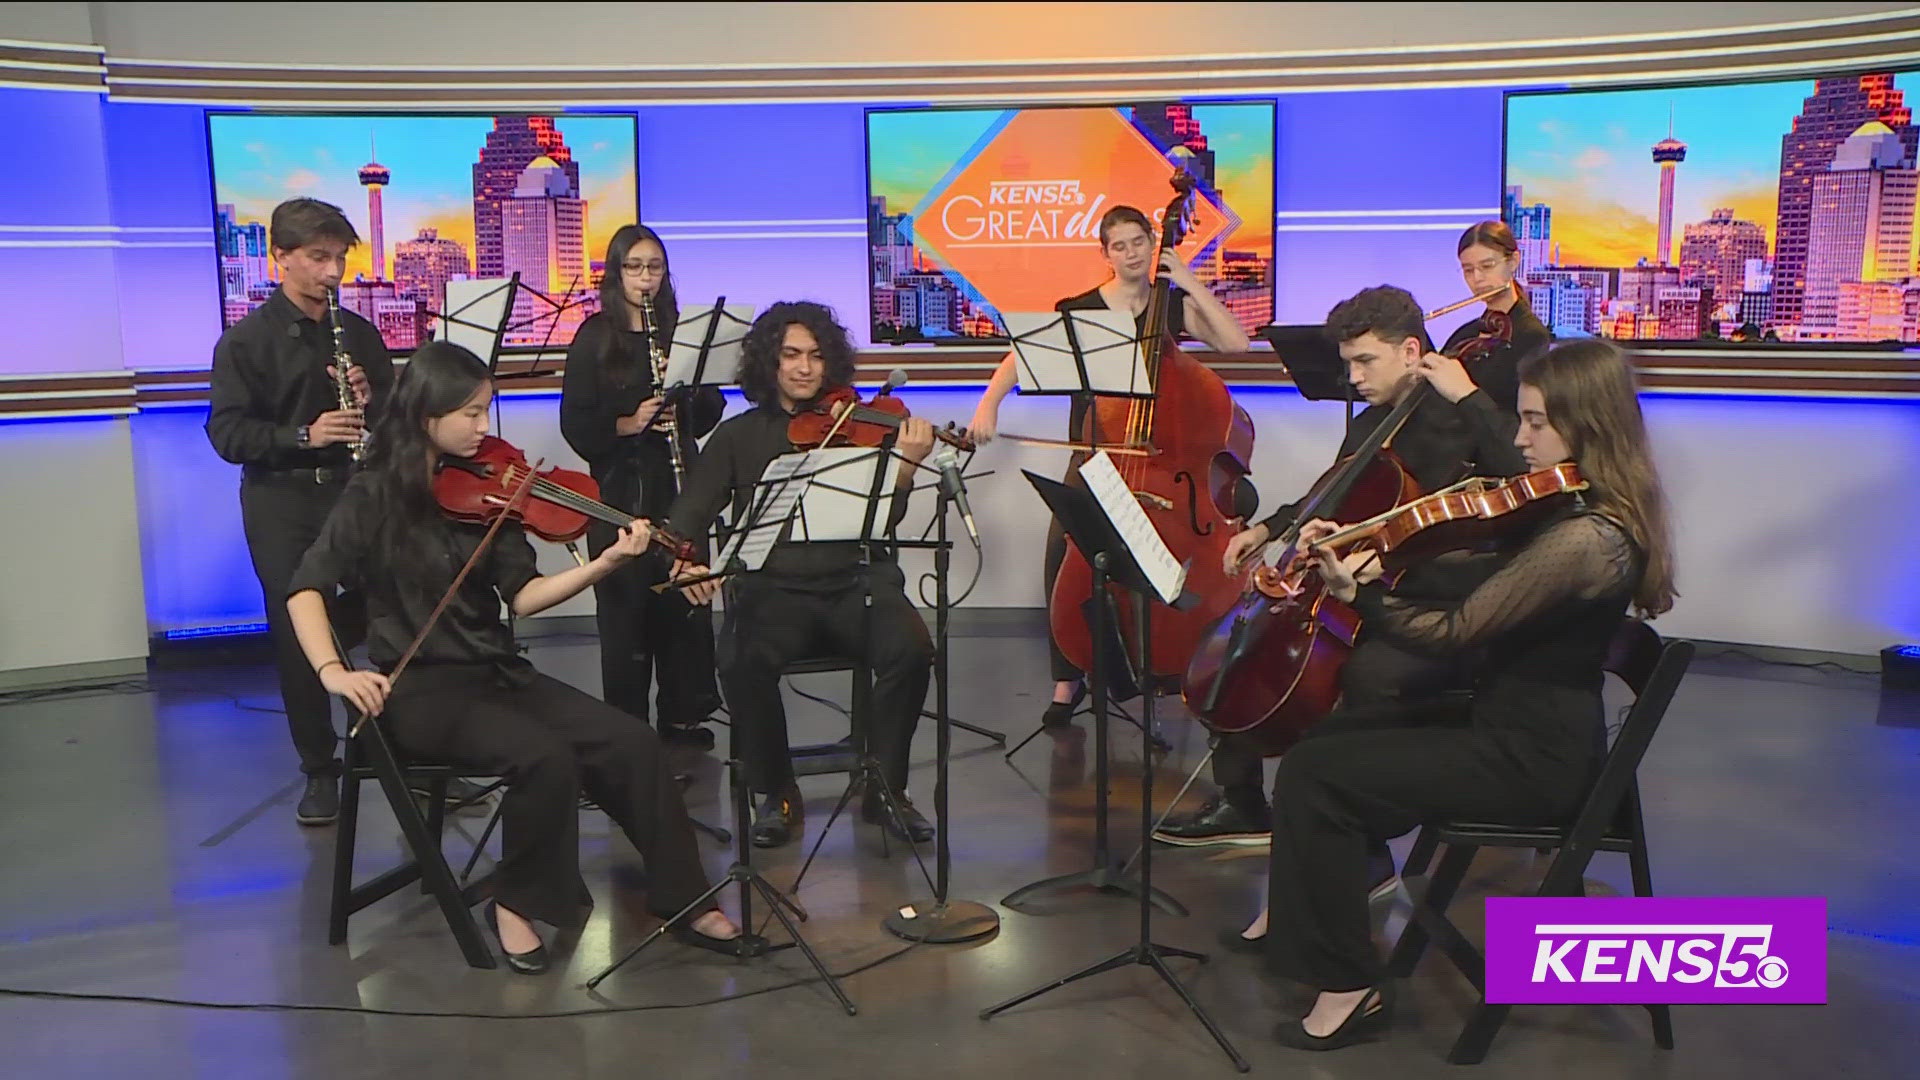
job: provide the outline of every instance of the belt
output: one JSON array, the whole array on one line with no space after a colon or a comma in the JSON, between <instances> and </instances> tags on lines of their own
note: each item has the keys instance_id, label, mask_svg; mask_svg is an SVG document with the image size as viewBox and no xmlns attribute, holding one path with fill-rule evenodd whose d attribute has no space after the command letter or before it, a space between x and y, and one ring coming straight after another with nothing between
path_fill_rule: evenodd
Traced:
<instances>
[{"instance_id":1,"label":"belt","mask_svg":"<svg viewBox=\"0 0 1920 1080\"><path fill-rule=\"evenodd\" d=\"M350 470L340 467L329 467L286 469L269 469L247 465L243 470L243 478L251 480L298 481L320 485L347 481Z\"/></svg>"}]
</instances>

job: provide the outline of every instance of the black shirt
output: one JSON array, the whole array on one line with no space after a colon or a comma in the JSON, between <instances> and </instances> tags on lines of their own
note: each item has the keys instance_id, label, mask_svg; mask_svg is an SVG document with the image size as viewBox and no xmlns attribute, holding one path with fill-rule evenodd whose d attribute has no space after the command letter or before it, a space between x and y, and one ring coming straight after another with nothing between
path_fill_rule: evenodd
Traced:
<instances>
[{"instance_id":1,"label":"black shirt","mask_svg":"<svg viewBox=\"0 0 1920 1080\"><path fill-rule=\"evenodd\" d=\"M422 580L399 582L379 547L378 519L367 475L355 475L333 508L318 538L304 556L288 587L288 595L312 589L327 597L342 583L358 583L366 592L369 622L367 641L369 660L381 671L391 671L486 532L488 526L460 523L438 515L418 526L414 537L437 553L431 572ZM518 521L503 522L486 554L470 573L415 656L418 664L490 664L506 672L531 672L499 614L502 601L509 603L527 583L539 577L534 551Z\"/></svg>"},{"instance_id":2,"label":"black shirt","mask_svg":"<svg viewBox=\"0 0 1920 1080\"><path fill-rule=\"evenodd\" d=\"M567 353L560 409L560 428L567 442L586 462L601 487L602 501L638 516L664 516L677 493L667 435L656 426L641 435L620 436L615 425L656 393L646 333L616 327L605 312L588 318L579 328ZM726 404L718 387L696 387L677 408L682 459L690 473L699 454L695 440L709 434L719 422ZM671 343L672 327L663 324L655 330L654 341L665 356Z\"/></svg>"},{"instance_id":3,"label":"black shirt","mask_svg":"<svg viewBox=\"0 0 1920 1080\"><path fill-rule=\"evenodd\" d=\"M1552 341L1551 334L1532 312L1526 300L1521 296L1509 313L1514 321L1512 341L1495 345L1486 357L1476 362L1468 369L1478 387L1486 391L1505 412L1517 412L1517 366L1520 361L1548 347ZM1462 343L1485 332L1485 322L1483 316L1462 325L1451 334L1442 350L1450 354Z\"/></svg>"},{"instance_id":4,"label":"black shirt","mask_svg":"<svg viewBox=\"0 0 1920 1080\"><path fill-rule=\"evenodd\" d=\"M349 466L351 450L343 444L304 450L297 447L297 429L339 406L337 388L325 369L334 360L331 327L308 317L278 288L267 301L223 333L215 347L210 388L210 412L205 428L216 452L227 461L259 469L278 470ZM364 369L372 392L368 421L382 404L395 381L391 358L377 330L357 313L340 309L344 341L353 362Z\"/></svg>"},{"instance_id":5,"label":"black shirt","mask_svg":"<svg viewBox=\"0 0 1920 1080\"><path fill-rule=\"evenodd\" d=\"M1519 420L1513 409L1502 410L1485 390L1477 390L1454 404L1429 389L1390 444L1423 491L1430 492L1472 475L1504 477L1522 475L1528 471L1523 454L1512 444ZM1492 569L1492 564L1477 564L1464 558L1446 557L1411 566L1399 579L1398 591L1420 596L1460 597ZM1356 416L1335 460L1342 460L1354 453L1392 412L1390 405L1371 405ZM1307 501L1303 499L1283 506L1263 522L1273 537L1292 525Z\"/></svg>"},{"instance_id":6,"label":"black shirt","mask_svg":"<svg viewBox=\"0 0 1920 1080\"><path fill-rule=\"evenodd\" d=\"M776 404L761 404L718 425L669 516L669 529L680 537L704 537L724 507L731 506L730 521L735 525L742 523L756 484L773 458L794 451L787 430L793 415ZM804 591L837 591L852 583L861 558L859 542L791 542L784 531L757 577L780 587ZM895 493L886 527L889 534L905 514L908 503L904 493L894 488L891 474L882 481ZM891 561L891 552L876 548L875 561Z\"/></svg>"},{"instance_id":7,"label":"black shirt","mask_svg":"<svg viewBox=\"0 0 1920 1080\"><path fill-rule=\"evenodd\" d=\"M1057 301L1055 311L1084 310L1112 310L1103 293L1097 288ZM1085 438L1084 430L1086 417L1092 403L1093 395L1075 393L1071 407L1068 438L1075 442ZM1170 291L1167 320L1168 329L1176 340L1185 334L1184 312L1186 293L1174 286ZM1145 335L1147 309L1143 309L1136 317L1136 335ZM1123 437L1124 433L1099 432L1103 444Z\"/></svg>"}]
</instances>

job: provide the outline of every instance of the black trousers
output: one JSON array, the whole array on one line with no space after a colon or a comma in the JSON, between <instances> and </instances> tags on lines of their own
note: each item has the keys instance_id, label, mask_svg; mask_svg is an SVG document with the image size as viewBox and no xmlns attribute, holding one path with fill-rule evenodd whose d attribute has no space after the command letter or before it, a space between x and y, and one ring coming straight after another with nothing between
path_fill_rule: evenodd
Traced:
<instances>
[{"instance_id":1,"label":"black trousers","mask_svg":"<svg viewBox=\"0 0 1920 1080\"><path fill-rule=\"evenodd\" d=\"M502 856L497 869L495 898L509 910L565 929L583 926L594 902L580 875L578 798L582 790L619 826L644 859L648 876L647 909L665 919L696 899L709 886L682 798L656 734L618 710L575 688L541 674L507 681L492 667L472 665L411 666L396 685L383 719L405 754L467 767L507 781L501 804Z\"/></svg>"},{"instance_id":2,"label":"black trousers","mask_svg":"<svg viewBox=\"0 0 1920 1080\"><path fill-rule=\"evenodd\" d=\"M1591 781L1591 759L1536 754L1523 733L1486 727L1434 724L1408 712L1414 726L1395 726L1383 712L1356 718L1337 709L1314 737L1302 741L1281 758L1274 788L1274 826L1270 863L1267 957L1280 974L1323 991L1350 991L1377 985L1386 973L1372 942L1368 896L1371 862L1388 841L1434 819L1462 817L1477 821L1523 824L1560 821L1573 812Z\"/></svg>"},{"instance_id":3,"label":"black trousers","mask_svg":"<svg viewBox=\"0 0 1920 1080\"><path fill-rule=\"evenodd\" d=\"M905 594L899 566L882 563L870 568L871 610L865 607L867 591L856 582L843 588L821 592L785 588L764 579L744 578L729 599L719 673L733 724L734 753L744 762L753 791L769 793L784 789L794 781L780 681L787 666L795 661L824 657L865 658L874 678L867 708L869 751L879 761L886 781L896 794L905 792L912 739L930 682L933 647L926 625Z\"/></svg>"},{"instance_id":4,"label":"black trousers","mask_svg":"<svg viewBox=\"0 0 1920 1080\"><path fill-rule=\"evenodd\" d=\"M655 594L649 586L665 578L667 568L654 558L633 560L594 586L601 654L602 696L607 702L644 721L651 717L663 731L667 726L700 724L722 703L716 682L713 625L709 607L691 605L677 592ZM596 557L612 541L611 530L593 529L588 536L589 551ZM649 692L657 681L657 714L650 709Z\"/></svg>"},{"instance_id":5,"label":"black trousers","mask_svg":"<svg viewBox=\"0 0 1920 1080\"><path fill-rule=\"evenodd\" d=\"M1383 639L1362 636L1340 673L1341 699L1335 715L1344 715L1340 723L1351 725L1373 715L1393 715L1406 703L1426 698L1462 681L1456 662L1412 652ZM1214 781L1228 799L1242 805L1264 803L1262 756L1229 734L1218 739L1211 768ZM1324 720L1308 733L1317 733L1329 722Z\"/></svg>"},{"instance_id":6,"label":"black trousers","mask_svg":"<svg viewBox=\"0 0 1920 1080\"><path fill-rule=\"evenodd\" d=\"M344 486L344 480L320 485L308 475L288 474L273 476L248 476L242 479L240 494L243 527L253 567L261 586L284 707L302 771L311 777L337 773L336 737L332 717L331 699L314 673L294 634L286 606L287 590L297 566L316 538ZM329 612L344 647L356 646L365 629L364 599L355 593L329 598Z\"/></svg>"}]
</instances>

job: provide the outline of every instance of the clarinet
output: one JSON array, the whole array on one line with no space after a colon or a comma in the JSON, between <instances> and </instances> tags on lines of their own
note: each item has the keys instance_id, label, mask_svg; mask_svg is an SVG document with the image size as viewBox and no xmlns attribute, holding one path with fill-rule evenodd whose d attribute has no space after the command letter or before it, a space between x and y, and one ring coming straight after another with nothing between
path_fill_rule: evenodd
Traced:
<instances>
[{"instance_id":1,"label":"clarinet","mask_svg":"<svg viewBox=\"0 0 1920 1080\"><path fill-rule=\"evenodd\" d=\"M655 393L664 395L667 359L658 346L655 335L655 318L652 294L643 294L641 303L644 327ZM685 477L685 462L676 422L678 411L677 404L663 407L663 414L656 419L654 426L666 435L670 450L676 493L684 489Z\"/></svg>"},{"instance_id":2,"label":"clarinet","mask_svg":"<svg viewBox=\"0 0 1920 1080\"><path fill-rule=\"evenodd\" d=\"M333 342L333 373L339 409L343 411L359 409L347 372L353 362L344 342L344 333L337 301L337 290L328 288L327 293L329 317ZM357 465L363 461L366 451L366 440L364 432L361 439L349 444L351 459Z\"/></svg>"}]
</instances>

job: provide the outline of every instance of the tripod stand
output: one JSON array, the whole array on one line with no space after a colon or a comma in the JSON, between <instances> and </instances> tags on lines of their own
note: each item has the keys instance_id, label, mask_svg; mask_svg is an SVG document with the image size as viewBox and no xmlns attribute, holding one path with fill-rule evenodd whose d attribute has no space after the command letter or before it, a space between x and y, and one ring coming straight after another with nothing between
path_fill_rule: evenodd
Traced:
<instances>
[{"instance_id":1,"label":"tripod stand","mask_svg":"<svg viewBox=\"0 0 1920 1080\"><path fill-rule=\"evenodd\" d=\"M1089 977L1128 966L1149 966L1171 987L1243 1074L1251 1068L1165 963L1167 956L1205 961L1207 956L1152 941L1153 888L1151 883L1152 853L1149 840L1153 815L1150 743L1143 733L1142 750L1147 767L1143 771L1141 807L1142 850L1139 859L1141 878L1136 894L1139 904L1138 941L1111 957L981 1011L982 1021L1051 991ZM1135 593L1137 664L1144 671L1150 661L1150 596L1153 591L1119 537L1097 527L1086 514L1098 510L1070 497L1055 504L1057 512L1067 511L1061 520L1071 531L1076 520L1082 524L1084 538L1097 541L1082 548L1092 554L1096 589L1105 589L1111 558L1120 562L1119 583ZM1151 694L1143 700L1143 732L1150 730L1153 707Z\"/></svg>"},{"instance_id":2,"label":"tripod stand","mask_svg":"<svg viewBox=\"0 0 1920 1080\"><path fill-rule=\"evenodd\" d=\"M762 956L797 946L850 1016L857 1015L857 1008L800 933L794 919L805 922L809 917L796 901L777 890L751 864L747 823L751 811L747 788L738 775L740 763L730 758L727 763L735 817L735 859L725 874L702 895L662 923L619 960L583 984L584 989L591 990L671 930L696 913L705 911L713 898L730 883L739 885L739 937L732 940L732 955L742 959ZM765 900L792 940L775 944L752 932L752 899L756 890Z\"/></svg>"}]
</instances>

